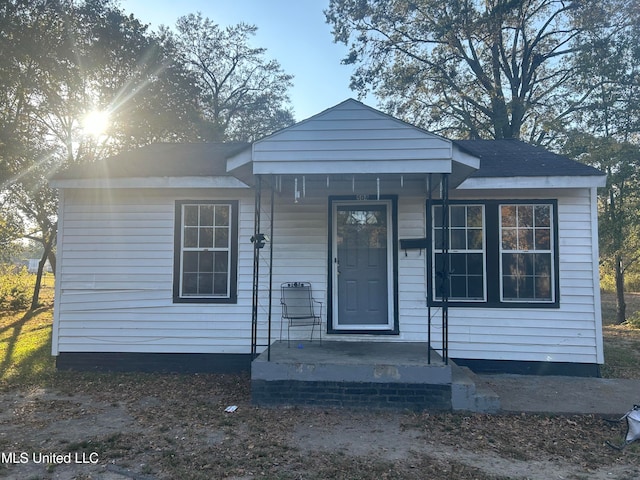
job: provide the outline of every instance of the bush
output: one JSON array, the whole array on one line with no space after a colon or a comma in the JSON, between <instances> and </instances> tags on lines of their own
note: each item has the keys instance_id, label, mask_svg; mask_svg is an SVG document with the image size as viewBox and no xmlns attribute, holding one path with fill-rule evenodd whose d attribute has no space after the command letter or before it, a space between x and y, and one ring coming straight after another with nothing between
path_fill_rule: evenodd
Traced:
<instances>
[{"instance_id":1,"label":"bush","mask_svg":"<svg viewBox=\"0 0 640 480\"><path fill-rule=\"evenodd\" d=\"M11 266L2 266L0 269L0 309L9 310L20 310L28 307L30 303L34 281L33 275L29 274L26 267L18 268Z\"/></svg>"},{"instance_id":2,"label":"bush","mask_svg":"<svg viewBox=\"0 0 640 480\"><path fill-rule=\"evenodd\" d=\"M640 311L635 311L632 315L628 316L626 322L625 320L624 325L626 325L632 328L639 329L640 329Z\"/></svg>"}]
</instances>

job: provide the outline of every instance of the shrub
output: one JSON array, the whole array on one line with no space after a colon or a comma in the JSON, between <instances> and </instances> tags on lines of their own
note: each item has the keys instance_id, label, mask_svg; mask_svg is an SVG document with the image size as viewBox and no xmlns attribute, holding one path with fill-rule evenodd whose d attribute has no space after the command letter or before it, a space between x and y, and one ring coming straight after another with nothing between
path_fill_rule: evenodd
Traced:
<instances>
[{"instance_id":1,"label":"shrub","mask_svg":"<svg viewBox=\"0 0 640 480\"><path fill-rule=\"evenodd\" d=\"M0 267L0 309L9 310L20 310L28 307L30 303L34 279L33 275L29 274L26 267L18 268L10 265Z\"/></svg>"},{"instance_id":2,"label":"shrub","mask_svg":"<svg viewBox=\"0 0 640 480\"><path fill-rule=\"evenodd\" d=\"M623 323L631 328L640 329L640 311L635 311L632 315L628 316L626 321Z\"/></svg>"}]
</instances>

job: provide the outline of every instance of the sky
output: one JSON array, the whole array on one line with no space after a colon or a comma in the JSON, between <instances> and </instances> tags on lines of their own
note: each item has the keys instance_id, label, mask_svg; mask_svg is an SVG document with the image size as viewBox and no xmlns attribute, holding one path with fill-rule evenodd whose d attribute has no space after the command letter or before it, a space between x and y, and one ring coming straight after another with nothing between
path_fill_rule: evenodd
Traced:
<instances>
[{"instance_id":1,"label":"sky","mask_svg":"<svg viewBox=\"0 0 640 480\"><path fill-rule=\"evenodd\" d=\"M221 26L234 25L241 22L257 25L258 30L252 41L254 46L266 48L266 58L278 60L284 72L294 76L290 97L296 121L300 121L337 104L348 98L356 98L357 94L348 88L353 66L341 65L340 61L347 55L347 46L334 43L330 25L326 24L323 12L328 6L328 0L120 0L121 8L128 14L132 14L144 24L149 24L152 31L162 24L174 28L177 19L182 16L199 12ZM375 108L371 101L365 101Z\"/></svg>"}]
</instances>

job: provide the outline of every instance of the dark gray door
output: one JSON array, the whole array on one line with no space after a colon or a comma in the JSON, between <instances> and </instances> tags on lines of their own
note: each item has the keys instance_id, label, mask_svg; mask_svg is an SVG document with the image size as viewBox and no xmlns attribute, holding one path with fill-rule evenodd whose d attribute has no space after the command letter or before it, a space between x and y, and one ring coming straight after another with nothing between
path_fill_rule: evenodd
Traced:
<instances>
[{"instance_id":1,"label":"dark gray door","mask_svg":"<svg viewBox=\"0 0 640 480\"><path fill-rule=\"evenodd\" d=\"M389 324L388 253L388 225L387 204L336 205L336 226L335 251L337 286L337 321L336 328L367 328L385 326Z\"/></svg>"}]
</instances>

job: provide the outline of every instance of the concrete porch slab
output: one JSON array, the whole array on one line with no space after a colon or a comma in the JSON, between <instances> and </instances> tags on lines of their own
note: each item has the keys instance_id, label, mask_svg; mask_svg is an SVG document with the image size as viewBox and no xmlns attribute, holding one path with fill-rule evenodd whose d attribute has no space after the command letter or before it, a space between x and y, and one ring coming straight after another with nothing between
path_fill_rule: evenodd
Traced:
<instances>
[{"instance_id":1,"label":"concrete porch slab","mask_svg":"<svg viewBox=\"0 0 640 480\"><path fill-rule=\"evenodd\" d=\"M326 341L321 344L317 342L292 342L290 349L285 341L272 344L270 355L266 350L252 362L252 403L263 406L302 405L386 409L435 410L458 410L492 412L499 409L499 399L491 392L476 387L474 377L468 369L460 369L452 361L445 365L440 356L432 350L431 363L427 362L427 343L361 342Z\"/></svg>"}]
</instances>

